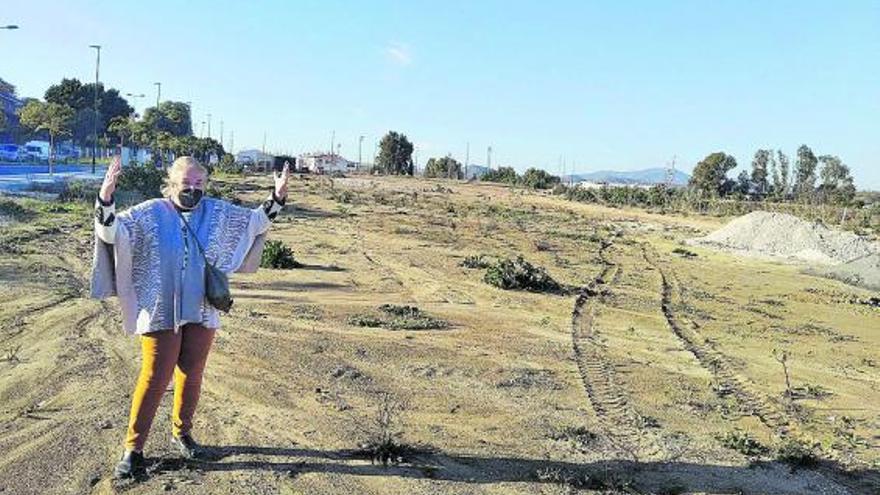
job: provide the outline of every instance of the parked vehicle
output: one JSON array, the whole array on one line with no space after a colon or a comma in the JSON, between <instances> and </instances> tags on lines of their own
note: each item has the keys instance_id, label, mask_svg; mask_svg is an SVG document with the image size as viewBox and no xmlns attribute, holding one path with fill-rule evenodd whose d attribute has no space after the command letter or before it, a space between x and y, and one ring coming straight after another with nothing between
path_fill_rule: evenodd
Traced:
<instances>
[{"instance_id":1,"label":"parked vehicle","mask_svg":"<svg viewBox=\"0 0 880 495\"><path fill-rule=\"evenodd\" d=\"M47 151L43 148L39 146L35 145L25 145L24 148L25 151L24 156L24 160L31 162L42 162L48 160L48 155Z\"/></svg>"},{"instance_id":2,"label":"parked vehicle","mask_svg":"<svg viewBox=\"0 0 880 495\"><path fill-rule=\"evenodd\" d=\"M62 145L56 146L55 155L55 160L64 162L78 159L80 155L76 148L69 146Z\"/></svg>"},{"instance_id":3,"label":"parked vehicle","mask_svg":"<svg viewBox=\"0 0 880 495\"><path fill-rule=\"evenodd\" d=\"M26 155L27 153L26 159L33 161L48 161L50 147L48 141L33 140L25 143Z\"/></svg>"},{"instance_id":4,"label":"parked vehicle","mask_svg":"<svg viewBox=\"0 0 880 495\"><path fill-rule=\"evenodd\" d=\"M15 144L2 144L0 147L0 161L10 161L17 162L22 160L24 154L19 146Z\"/></svg>"}]
</instances>

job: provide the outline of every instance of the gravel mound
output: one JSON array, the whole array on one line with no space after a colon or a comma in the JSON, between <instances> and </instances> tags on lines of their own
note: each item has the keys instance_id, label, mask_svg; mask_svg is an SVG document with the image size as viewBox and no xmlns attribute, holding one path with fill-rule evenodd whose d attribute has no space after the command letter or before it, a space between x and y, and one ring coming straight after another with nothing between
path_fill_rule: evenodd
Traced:
<instances>
[{"instance_id":1,"label":"gravel mound","mask_svg":"<svg viewBox=\"0 0 880 495\"><path fill-rule=\"evenodd\" d=\"M833 230L819 223L807 221L790 214L756 211L734 219L722 228L704 237L690 240L689 244L703 245L732 251L744 255L776 258L826 265L837 265L864 258L875 253L880 253L880 247L853 233Z\"/></svg>"},{"instance_id":2,"label":"gravel mound","mask_svg":"<svg viewBox=\"0 0 880 495\"><path fill-rule=\"evenodd\" d=\"M827 267L814 271L815 274L838 280L848 284L859 286L869 289L876 290L880 290L880 254L874 254L838 265Z\"/></svg>"}]
</instances>

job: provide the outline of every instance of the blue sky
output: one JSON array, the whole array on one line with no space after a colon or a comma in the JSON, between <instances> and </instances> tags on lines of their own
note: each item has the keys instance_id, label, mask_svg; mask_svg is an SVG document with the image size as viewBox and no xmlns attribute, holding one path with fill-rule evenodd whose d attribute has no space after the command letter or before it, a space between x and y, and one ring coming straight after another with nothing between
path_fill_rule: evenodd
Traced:
<instances>
[{"instance_id":1,"label":"blue sky","mask_svg":"<svg viewBox=\"0 0 880 495\"><path fill-rule=\"evenodd\" d=\"M296 153L329 148L332 130L345 155L357 159L357 136L365 135L364 156L372 155L377 140L389 129L405 132L417 146L419 162L449 153L462 161L469 141L471 163L485 163L486 146L493 146L493 163L523 168L536 165L557 173L563 156L568 170L631 169L661 166L677 155L678 166L687 172L706 154L723 149L746 166L758 147L780 148L790 155L804 142L818 154L837 154L851 167L858 185L880 190L880 1L848 2L772 1L588 2L444 1L375 2L211 1L172 2L5 0L0 11L0 25L19 24L18 31L0 31L0 76L18 86L20 96L39 96L62 76L94 79L94 44L102 44L101 80L123 91L148 94L136 103L139 111L155 99L155 81L162 81L162 98L193 102L196 131L211 112L212 134L217 137L222 119L227 143L233 130L235 149L261 147L265 131L270 150Z\"/></svg>"}]
</instances>

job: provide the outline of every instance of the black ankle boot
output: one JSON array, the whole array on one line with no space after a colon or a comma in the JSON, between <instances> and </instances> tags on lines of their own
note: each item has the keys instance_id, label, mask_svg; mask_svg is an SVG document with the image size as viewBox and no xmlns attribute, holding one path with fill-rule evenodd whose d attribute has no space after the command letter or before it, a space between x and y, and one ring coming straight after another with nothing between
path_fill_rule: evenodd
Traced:
<instances>
[{"instance_id":1,"label":"black ankle boot","mask_svg":"<svg viewBox=\"0 0 880 495\"><path fill-rule=\"evenodd\" d=\"M204 451L200 445L188 434L184 434L179 437L172 435L172 446L177 448L183 457L190 459L199 459L203 457Z\"/></svg>"},{"instance_id":2,"label":"black ankle boot","mask_svg":"<svg viewBox=\"0 0 880 495\"><path fill-rule=\"evenodd\" d=\"M130 451L126 451L121 459L115 468L114 474L117 479L129 478L143 474L145 467L145 460L142 452Z\"/></svg>"}]
</instances>

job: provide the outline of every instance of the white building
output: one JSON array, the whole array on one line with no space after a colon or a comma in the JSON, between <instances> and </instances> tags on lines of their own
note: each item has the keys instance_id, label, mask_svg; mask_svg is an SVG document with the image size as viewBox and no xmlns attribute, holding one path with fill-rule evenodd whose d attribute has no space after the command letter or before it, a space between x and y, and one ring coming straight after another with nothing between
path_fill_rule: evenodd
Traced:
<instances>
[{"instance_id":1,"label":"white building","mask_svg":"<svg viewBox=\"0 0 880 495\"><path fill-rule=\"evenodd\" d=\"M340 155L325 153L306 153L297 157L297 168L301 169L307 169L309 172L317 174L342 173L348 173L354 171L357 167L356 162L349 161Z\"/></svg>"}]
</instances>

